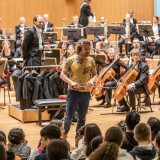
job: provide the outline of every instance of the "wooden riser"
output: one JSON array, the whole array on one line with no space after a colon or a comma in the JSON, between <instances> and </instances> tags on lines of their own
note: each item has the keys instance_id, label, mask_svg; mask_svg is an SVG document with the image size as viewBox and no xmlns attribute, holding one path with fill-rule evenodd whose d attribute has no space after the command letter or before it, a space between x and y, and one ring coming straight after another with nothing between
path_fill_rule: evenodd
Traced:
<instances>
[{"instance_id":1,"label":"wooden riser","mask_svg":"<svg viewBox=\"0 0 160 160\"><path fill-rule=\"evenodd\" d=\"M13 117L24 123L27 122L33 122L38 121L38 109L30 109L22 110L14 106L10 105L8 105L8 110L9 116ZM50 120L50 117L47 111L44 111L42 114L42 119L43 121L47 121Z\"/></svg>"}]
</instances>

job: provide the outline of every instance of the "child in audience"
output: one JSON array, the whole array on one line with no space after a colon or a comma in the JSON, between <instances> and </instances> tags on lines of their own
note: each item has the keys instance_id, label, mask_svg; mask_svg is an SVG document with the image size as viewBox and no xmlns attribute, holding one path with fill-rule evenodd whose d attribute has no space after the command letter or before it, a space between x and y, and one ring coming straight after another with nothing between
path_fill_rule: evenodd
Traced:
<instances>
[{"instance_id":1,"label":"child in audience","mask_svg":"<svg viewBox=\"0 0 160 160\"><path fill-rule=\"evenodd\" d=\"M145 123L140 123L139 125L138 123L134 130L134 137L137 142L138 142L138 146L135 146L131 152L130 153L134 158L138 160L138 159L143 160L151 160L155 158L156 156L156 151L155 147L151 143L151 130L149 125Z\"/></svg>"},{"instance_id":2,"label":"child in audience","mask_svg":"<svg viewBox=\"0 0 160 160\"><path fill-rule=\"evenodd\" d=\"M140 114L135 111L135 110L131 111L126 114L125 124L126 122L126 131L124 133L124 138L123 143L121 147L122 148L127 150L127 152L131 151L134 147L135 146L139 145L138 144L136 140L134 139L134 135L133 131L135 127L140 121Z\"/></svg>"},{"instance_id":3,"label":"child in audience","mask_svg":"<svg viewBox=\"0 0 160 160\"><path fill-rule=\"evenodd\" d=\"M42 153L35 157L35 160L47 160L46 152L46 148L50 142L51 140L56 139L60 139L61 134L60 129L57 125L47 125L46 127L42 128L41 132L40 130L41 139L41 143L44 149L43 149Z\"/></svg>"},{"instance_id":4,"label":"child in audience","mask_svg":"<svg viewBox=\"0 0 160 160\"><path fill-rule=\"evenodd\" d=\"M93 153L92 152L89 158L89 160L117 160L118 156L119 148L117 144L108 142L104 142L101 144L100 145Z\"/></svg>"},{"instance_id":5,"label":"child in audience","mask_svg":"<svg viewBox=\"0 0 160 160\"><path fill-rule=\"evenodd\" d=\"M7 160L7 157L5 149L3 145L1 143L0 146L0 160Z\"/></svg>"},{"instance_id":6,"label":"child in audience","mask_svg":"<svg viewBox=\"0 0 160 160\"><path fill-rule=\"evenodd\" d=\"M15 155L19 156L22 160L24 159L28 159L30 155L31 151L31 148L30 147L26 145L25 136L25 135L22 129L18 128L14 128L10 130L8 136L9 143L8 146L9 150L14 152L15 154Z\"/></svg>"},{"instance_id":7,"label":"child in audience","mask_svg":"<svg viewBox=\"0 0 160 160\"><path fill-rule=\"evenodd\" d=\"M157 150L158 154L158 158L155 158L155 160L160 160L160 131L159 131L156 136L155 139L155 146Z\"/></svg>"},{"instance_id":8,"label":"child in audience","mask_svg":"<svg viewBox=\"0 0 160 160\"><path fill-rule=\"evenodd\" d=\"M91 140L91 146L90 144L91 149L91 153L92 152L99 147L99 146L103 141L103 137L104 136L100 135L95 137Z\"/></svg>"},{"instance_id":9,"label":"child in audience","mask_svg":"<svg viewBox=\"0 0 160 160\"><path fill-rule=\"evenodd\" d=\"M155 137L160 130L160 123L159 119L158 119L155 117L150 117L147 122L147 123L150 127L151 129L152 141L154 141Z\"/></svg>"},{"instance_id":10,"label":"child in audience","mask_svg":"<svg viewBox=\"0 0 160 160\"><path fill-rule=\"evenodd\" d=\"M110 128L106 131L104 141L106 142L113 143L117 144L119 148L118 155L118 160L133 160L133 158L130 154L129 155L125 149L121 149L121 146L123 142L123 132L121 128L117 127L112 127Z\"/></svg>"},{"instance_id":11,"label":"child in audience","mask_svg":"<svg viewBox=\"0 0 160 160\"><path fill-rule=\"evenodd\" d=\"M74 150L71 154L71 159L75 160L81 157L85 157L89 156L92 151L91 152L91 147L89 147L92 139L97 136L99 135L103 135L102 134L99 127L95 124L93 123L89 123L91 124L87 124L85 127L84 131L84 135L83 139L79 141L78 146L78 148Z\"/></svg>"},{"instance_id":12,"label":"child in audience","mask_svg":"<svg viewBox=\"0 0 160 160\"><path fill-rule=\"evenodd\" d=\"M47 156L48 160L59 160L66 159L70 158L68 156L68 148L67 144L64 140L58 139L54 139L48 144L47 149Z\"/></svg>"}]
</instances>

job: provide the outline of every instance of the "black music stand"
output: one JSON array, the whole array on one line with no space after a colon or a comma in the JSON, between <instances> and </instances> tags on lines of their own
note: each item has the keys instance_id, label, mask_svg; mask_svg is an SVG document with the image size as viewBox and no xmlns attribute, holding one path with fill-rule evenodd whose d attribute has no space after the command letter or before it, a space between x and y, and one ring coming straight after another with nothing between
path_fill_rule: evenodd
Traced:
<instances>
[{"instance_id":1,"label":"black music stand","mask_svg":"<svg viewBox=\"0 0 160 160\"><path fill-rule=\"evenodd\" d=\"M137 24L138 32L140 36L145 36L146 38L150 36L154 36L153 29L152 30L152 25L150 24Z\"/></svg>"},{"instance_id":2,"label":"black music stand","mask_svg":"<svg viewBox=\"0 0 160 160\"><path fill-rule=\"evenodd\" d=\"M57 40L57 32L43 32L43 35L44 43L53 44L55 44Z\"/></svg>"},{"instance_id":3,"label":"black music stand","mask_svg":"<svg viewBox=\"0 0 160 160\"><path fill-rule=\"evenodd\" d=\"M98 74L99 74L100 68L103 68L104 67L106 63L105 64L106 56L103 54L90 54L90 55L95 61Z\"/></svg>"},{"instance_id":4,"label":"black music stand","mask_svg":"<svg viewBox=\"0 0 160 160\"><path fill-rule=\"evenodd\" d=\"M82 28L63 28L63 35L66 36L76 37L80 36L78 37L83 36L82 33L83 35L82 30Z\"/></svg>"},{"instance_id":5,"label":"black music stand","mask_svg":"<svg viewBox=\"0 0 160 160\"><path fill-rule=\"evenodd\" d=\"M98 26L92 27L88 26L87 28L86 26L86 34L89 35L87 34L94 35L102 35L103 34L104 36L104 27Z\"/></svg>"}]
</instances>

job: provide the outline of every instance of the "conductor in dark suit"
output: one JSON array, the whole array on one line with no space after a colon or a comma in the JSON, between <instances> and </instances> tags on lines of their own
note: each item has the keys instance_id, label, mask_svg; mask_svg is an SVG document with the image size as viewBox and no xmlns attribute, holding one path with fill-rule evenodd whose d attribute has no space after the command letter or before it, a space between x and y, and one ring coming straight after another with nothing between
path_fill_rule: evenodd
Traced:
<instances>
[{"instance_id":1,"label":"conductor in dark suit","mask_svg":"<svg viewBox=\"0 0 160 160\"><path fill-rule=\"evenodd\" d=\"M49 22L49 15L48 14L44 14L43 17L44 22L42 28L43 31L46 32L53 32L54 29L52 28L54 27L53 23Z\"/></svg>"},{"instance_id":2,"label":"conductor in dark suit","mask_svg":"<svg viewBox=\"0 0 160 160\"><path fill-rule=\"evenodd\" d=\"M25 66L40 66L41 64L41 59L42 51L43 45L42 47L43 41L42 29L43 23L43 17L40 15L38 15L33 18L33 20L34 26L27 31L26 30L25 35L22 48L23 53L24 65Z\"/></svg>"},{"instance_id":3,"label":"conductor in dark suit","mask_svg":"<svg viewBox=\"0 0 160 160\"><path fill-rule=\"evenodd\" d=\"M84 1L80 7L80 16L79 23L83 25L83 27L86 27L88 24L89 23L88 18L89 16L93 16L93 12L92 14L90 6L89 4L91 3L91 0L84 0Z\"/></svg>"}]
</instances>

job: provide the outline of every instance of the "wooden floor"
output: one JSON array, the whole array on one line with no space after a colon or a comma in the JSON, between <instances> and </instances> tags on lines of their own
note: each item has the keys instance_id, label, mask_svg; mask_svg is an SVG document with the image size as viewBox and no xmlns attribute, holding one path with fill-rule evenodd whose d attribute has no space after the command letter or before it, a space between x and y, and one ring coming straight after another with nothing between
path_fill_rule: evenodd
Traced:
<instances>
[{"instance_id":1,"label":"wooden floor","mask_svg":"<svg viewBox=\"0 0 160 160\"><path fill-rule=\"evenodd\" d=\"M1 90L0 95L0 130L3 130L7 135L9 131L9 130L14 127L20 127L24 130L26 135L26 139L28 140L28 145L31 146L32 149L36 148L37 145L40 137L39 132L40 134L41 127L37 126L35 122L33 123L23 123L13 118L8 115L8 106L3 106L3 93ZM112 108L106 108L100 107L99 108L98 103L93 97L90 103L90 108L88 112L87 119L87 123L94 123L98 124L101 129L103 134L104 134L107 129L108 128L112 126L116 126L117 124L120 120L124 120L125 116L125 113L116 113L116 108L115 106L114 113L113 115L112 112ZM141 115L141 122L146 122L147 120L150 116L154 116L160 119L160 106L158 105L152 105L153 111L155 112L145 112L150 110L149 109L148 107L146 111L144 110L140 111ZM71 126L71 129L68 136L68 140L71 146L71 150L72 149L74 148L74 144L75 128L76 124L75 124ZM11 92L11 100L12 104L16 104L15 99L14 91ZM156 96L155 101L157 102L159 101L158 96ZM8 96L6 96L7 100L7 104L8 102ZM105 115L100 115L103 114Z\"/></svg>"}]
</instances>

